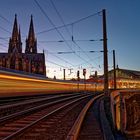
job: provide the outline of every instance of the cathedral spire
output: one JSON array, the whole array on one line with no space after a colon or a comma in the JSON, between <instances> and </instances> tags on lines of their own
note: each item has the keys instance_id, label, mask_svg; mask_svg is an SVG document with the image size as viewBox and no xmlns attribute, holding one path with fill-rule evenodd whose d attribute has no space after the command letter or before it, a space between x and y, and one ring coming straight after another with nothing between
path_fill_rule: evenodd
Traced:
<instances>
[{"instance_id":1,"label":"cathedral spire","mask_svg":"<svg viewBox=\"0 0 140 140\"><path fill-rule=\"evenodd\" d=\"M28 39L31 40L35 40L35 36L33 22L33 16L31 15L30 27L29 28Z\"/></svg>"},{"instance_id":2,"label":"cathedral spire","mask_svg":"<svg viewBox=\"0 0 140 140\"><path fill-rule=\"evenodd\" d=\"M20 25L19 28L18 35L19 47L19 52L22 53L22 47L21 36L20 29Z\"/></svg>"},{"instance_id":3,"label":"cathedral spire","mask_svg":"<svg viewBox=\"0 0 140 140\"><path fill-rule=\"evenodd\" d=\"M18 30L17 19L17 15L15 13L15 18L13 28L12 34L12 38L13 40L17 40L18 38Z\"/></svg>"},{"instance_id":4,"label":"cathedral spire","mask_svg":"<svg viewBox=\"0 0 140 140\"><path fill-rule=\"evenodd\" d=\"M19 25L18 37L19 40L21 40L21 35L20 31L20 27Z\"/></svg>"},{"instance_id":5,"label":"cathedral spire","mask_svg":"<svg viewBox=\"0 0 140 140\"><path fill-rule=\"evenodd\" d=\"M33 18L32 14L31 17L30 25L29 29L28 38L26 40L26 48L25 52L28 53L37 53L37 44L34 31Z\"/></svg>"},{"instance_id":6,"label":"cathedral spire","mask_svg":"<svg viewBox=\"0 0 140 140\"><path fill-rule=\"evenodd\" d=\"M14 23L13 27L12 36L9 41L9 44L8 53L14 53L14 52L18 53L22 53L22 45L21 41L20 28L18 31L17 17L16 13L15 16Z\"/></svg>"}]
</instances>

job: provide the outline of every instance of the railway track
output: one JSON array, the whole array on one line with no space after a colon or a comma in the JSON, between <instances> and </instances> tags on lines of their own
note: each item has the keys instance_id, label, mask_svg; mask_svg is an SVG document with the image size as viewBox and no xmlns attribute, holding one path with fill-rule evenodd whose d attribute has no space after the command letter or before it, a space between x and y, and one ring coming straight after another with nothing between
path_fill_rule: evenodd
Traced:
<instances>
[{"instance_id":1,"label":"railway track","mask_svg":"<svg viewBox=\"0 0 140 140\"><path fill-rule=\"evenodd\" d=\"M10 97L0 97L0 106L12 105L13 104L22 102L31 100L35 99L39 99L48 97L48 98L56 95L52 94L54 95L50 94L46 94L48 95L40 95L28 96L24 96Z\"/></svg>"},{"instance_id":2,"label":"railway track","mask_svg":"<svg viewBox=\"0 0 140 140\"><path fill-rule=\"evenodd\" d=\"M66 140L64 139L70 140L74 140L78 139L83 140L88 140L92 139L97 140L95 139L102 140L103 138L103 134L102 134L98 118L99 114L97 113L99 113L98 109L99 109L100 102L98 99L96 103L96 99L101 98L102 95L84 94L83 95L75 97L70 97L70 99L66 99L62 101L57 101L48 103L52 105L46 105L46 107L42 107L42 108L27 112L23 111L24 113L16 116L9 118L6 120L1 121L0 126L0 140L33 140L53 140L51 139L58 140ZM89 123L91 123L92 121L93 125ZM91 132L91 134L88 133ZM94 131L91 130L96 130Z\"/></svg>"},{"instance_id":3,"label":"railway track","mask_svg":"<svg viewBox=\"0 0 140 140\"><path fill-rule=\"evenodd\" d=\"M91 104L91 106L87 112L85 116L85 118L81 127L81 129L79 133L78 140L103 140L103 135L100 123L100 100L96 101L95 102L92 106Z\"/></svg>"},{"instance_id":4,"label":"railway track","mask_svg":"<svg viewBox=\"0 0 140 140\"><path fill-rule=\"evenodd\" d=\"M43 119L58 111L58 110L62 110L62 109L75 103L77 103L81 100L83 100L92 96L94 95L92 94L83 95L85 94L73 97L70 97L66 99L62 99L58 101L58 100L47 104L32 108L32 109L27 110L23 111L13 114L9 115L11 116L6 116L5 118L1 119L0 126L0 139L2 140L11 139L11 138L15 139L15 136L20 133L31 127L33 124L33 126L37 123L41 121Z\"/></svg>"},{"instance_id":5,"label":"railway track","mask_svg":"<svg viewBox=\"0 0 140 140\"><path fill-rule=\"evenodd\" d=\"M100 95L90 100L83 109L79 115L76 121L75 122L75 123L69 132L68 137L67 135L67 140L103 140L103 134L100 124L100 102L102 95ZM97 101L95 100L98 99Z\"/></svg>"},{"instance_id":6,"label":"railway track","mask_svg":"<svg viewBox=\"0 0 140 140\"><path fill-rule=\"evenodd\" d=\"M3 117L8 116L8 115L23 111L24 110L25 110L35 107L39 106L45 103L48 103L59 100L60 99L65 99L71 97L81 96L81 94L77 93L73 94L68 94L56 95L49 97L51 96L46 96L39 98L31 98L31 99L29 98L28 100L25 98L26 99L19 102L19 99L18 102L12 103L14 102L5 104L2 106L0 106L0 122L2 118Z\"/></svg>"}]
</instances>

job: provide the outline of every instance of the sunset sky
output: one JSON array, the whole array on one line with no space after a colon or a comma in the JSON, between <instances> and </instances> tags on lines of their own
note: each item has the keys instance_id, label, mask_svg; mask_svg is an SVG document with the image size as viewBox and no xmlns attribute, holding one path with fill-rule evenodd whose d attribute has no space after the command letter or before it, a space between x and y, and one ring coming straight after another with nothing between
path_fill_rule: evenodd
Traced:
<instances>
[{"instance_id":1,"label":"sunset sky","mask_svg":"<svg viewBox=\"0 0 140 140\"><path fill-rule=\"evenodd\" d=\"M43 48L45 50L47 75L49 77L53 77L54 75L58 78L62 78L64 67L66 70L66 78L75 77L77 70L81 70L80 71L81 78L83 78L82 73L82 69L85 68L87 69L87 78L90 74L94 74L96 69L100 75L103 71L103 52L99 52L103 50L103 42L99 40L102 39L102 9L106 9L107 19L108 50L109 70L112 69L112 50L114 49L116 52L116 62L120 68L135 70L140 70L140 22L140 1L138 0L1 0L0 7L0 52L7 52L8 48L9 38L11 35L14 19L14 15L17 14L18 23L20 27L22 36L22 41L23 53L25 48L25 40L27 36L29 28L30 19L31 13L33 16L34 26L37 40L38 44L38 52L43 52ZM79 20L84 18L84 20ZM64 27L58 28L60 26ZM95 51L94 53L90 51Z\"/></svg>"}]
</instances>

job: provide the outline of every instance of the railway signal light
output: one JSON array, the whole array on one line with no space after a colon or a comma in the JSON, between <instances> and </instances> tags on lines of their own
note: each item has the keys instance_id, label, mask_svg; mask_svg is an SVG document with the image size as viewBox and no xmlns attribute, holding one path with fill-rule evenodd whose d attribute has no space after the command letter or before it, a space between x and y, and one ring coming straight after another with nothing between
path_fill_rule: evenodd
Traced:
<instances>
[{"instance_id":1,"label":"railway signal light","mask_svg":"<svg viewBox=\"0 0 140 140\"><path fill-rule=\"evenodd\" d=\"M83 69L83 76L87 75L86 74L86 69Z\"/></svg>"},{"instance_id":2,"label":"railway signal light","mask_svg":"<svg viewBox=\"0 0 140 140\"><path fill-rule=\"evenodd\" d=\"M81 76L80 75L79 69L77 72L77 77Z\"/></svg>"},{"instance_id":3,"label":"railway signal light","mask_svg":"<svg viewBox=\"0 0 140 140\"><path fill-rule=\"evenodd\" d=\"M84 82L85 87L84 91L85 90L86 93L86 69L83 69Z\"/></svg>"},{"instance_id":4,"label":"railway signal light","mask_svg":"<svg viewBox=\"0 0 140 140\"><path fill-rule=\"evenodd\" d=\"M77 74L77 80L80 81L80 71L78 69Z\"/></svg>"}]
</instances>

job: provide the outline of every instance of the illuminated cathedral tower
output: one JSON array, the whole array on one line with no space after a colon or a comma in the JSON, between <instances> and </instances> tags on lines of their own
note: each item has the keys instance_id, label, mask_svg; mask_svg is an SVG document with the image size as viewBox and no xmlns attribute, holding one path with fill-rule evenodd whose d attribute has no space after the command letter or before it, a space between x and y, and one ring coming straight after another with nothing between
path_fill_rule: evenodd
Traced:
<instances>
[{"instance_id":1,"label":"illuminated cathedral tower","mask_svg":"<svg viewBox=\"0 0 140 140\"><path fill-rule=\"evenodd\" d=\"M15 14L14 26L13 27L12 36L9 41L9 44L8 53L19 52L17 53L22 53L22 45L21 40L20 29L18 30L17 20L17 16Z\"/></svg>"},{"instance_id":2,"label":"illuminated cathedral tower","mask_svg":"<svg viewBox=\"0 0 140 140\"><path fill-rule=\"evenodd\" d=\"M7 65L7 67L12 69L21 70L22 70L22 44L21 40L20 27L18 31L17 19L17 15L15 15L15 18L13 27L12 36L9 40L9 44L8 53L9 56L7 62L8 60Z\"/></svg>"},{"instance_id":3,"label":"illuminated cathedral tower","mask_svg":"<svg viewBox=\"0 0 140 140\"><path fill-rule=\"evenodd\" d=\"M26 40L26 46L25 53L29 54L32 53L37 53L37 39L36 41L34 30L33 21L32 14L31 17L30 25L29 29L28 38Z\"/></svg>"},{"instance_id":4,"label":"illuminated cathedral tower","mask_svg":"<svg viewBox=\"0 0 140 140\"><path fill-rule=\"evenodd\" d=\"M26 42L25 53L22 52L22 45L21 38L20 27L18 27L17 20L17 15L15 15L14 25L13 26L12 37L10 37L9 42L9 44L8 53L0 53L0 67L3 68L11 69L21 71L23 71L30 74L31 73L39 74L44 75L46 75L45 59L45 55L43 51L43 53L38 53L37 50L37 40L35 37L34 27L33 23L33 19L32 15L31 18L29 30L28 37L26 40Z\"/></svg>"}]
</instances>

